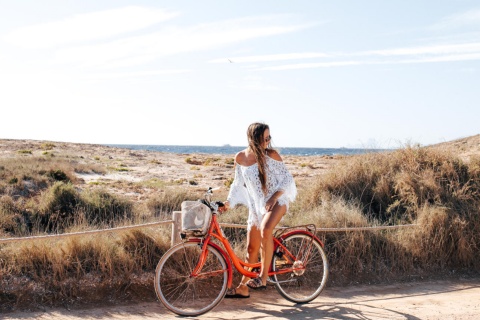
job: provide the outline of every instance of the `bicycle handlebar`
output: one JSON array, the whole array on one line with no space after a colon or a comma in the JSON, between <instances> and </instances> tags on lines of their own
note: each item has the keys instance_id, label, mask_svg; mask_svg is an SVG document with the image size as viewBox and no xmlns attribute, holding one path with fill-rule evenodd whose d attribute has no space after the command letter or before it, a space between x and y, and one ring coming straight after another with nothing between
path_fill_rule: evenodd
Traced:
<instances>
[{"instance_id":1,"label":"bicycle handlebar","mask_svg":"<svg viewBox=\"0 0 480 320\"><path fill-rule=\"evenodd\" d=\"M205 200L203 201L202 202L210 207L211 211L215 213L219 213L218 209L225 206L223 202L219 201L211 201L211 197L213 193L214 189L211 187L209 187L205 194Z\"/></svg>"}]
</instances>

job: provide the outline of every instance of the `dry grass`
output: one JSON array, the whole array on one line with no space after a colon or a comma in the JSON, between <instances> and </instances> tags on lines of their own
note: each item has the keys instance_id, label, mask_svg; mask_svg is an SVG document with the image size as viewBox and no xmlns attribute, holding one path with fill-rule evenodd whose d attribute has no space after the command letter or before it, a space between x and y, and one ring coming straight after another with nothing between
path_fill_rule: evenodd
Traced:
<instances>
[{"instance_id":1,"label":"dry grass","mask_svg":"<svg viewBox=\"0 0 480 320\"><path fill-rule=\"evenodd\" d=\"M331 264L332 282L342 284L357 281L383 281L424 277L436 275L441 277L459 273L479 273L480 262L477 258L480 253L480 181L479 158L472 157L468 162L443 149L410 147L392 152L377 154L369 154L347 158L317 180L315 184L302 193L292 209L292 216L287 218L290 225L312 222L321 227L340 226L390 225L414 222L419 227L394 231L331 233L324 235Z\"/></svg>"},{"instance_id":2,"label":"dry grass","mask_svg":"<svg viewBox=\"0 0 480 320\"><path fill-rule=\"evenodd\" d=\"M170 236L169 228L157 228L153 230L124 232L120 234L111 234L108 238L103 235L99 235L92 237L80 237L67 240L53 241L43 241L38 243L28 242L18 245L14 244L3 246L0 255L1 311L9 310L18 306L33 308L37 306L83 303L97 303L102 301L106 303L112 298L116 301L143 298L153 299L151 288L153 279L151 273L162 254L167 250Z\"/></svg>"},{"instance_id":3,"label":"dry grass","mask_svg":"<svg viewBox=\"0 0 480 320\"><path fill-rule=\"evenodd\" d=\"M306 204L314 206L328 200L333 196L338 196L346 200L356 201L364 214L383 223L394 223L415 220L419 209L426 205L447 205L453 209L462 211L478 204L480 197L478 193L480 186L477 160L467 163L450 153L442 150L413 147L409 147L394 152L375 154L368 154L346 159L318 181L303 200Z\"/></svg>"},{"instance_id":4,"label":"dry grass","mask_svg":"<svg viewBox=\"0 0 480 320\"><path fill-rule=\"evenodd\" d=\"M421 277L476 273L480 272L480 217L480 158L470 157L467 162L449 152L437 148L406 147L393 152L346 157L325 174L299 186L299 196L281 223L288 226L314 223L319 227L346 227L416 223L419 227L394 231L350 232L318 234L325 243L331 267L330 284L403 280ZM157 262L170 243L170 227L163 227L121 233L52 241L27 242L0 246L0 310L49 305L87 303L114 300L154 299L153 286L153 271ZM112 193L100 186L87 188L76 180L74 172L101 172L102 167L58 157L37 157L28 153L20 153L16 159L0 159L0 236L14 236L87 230L157 220L167 220L172 210L178 210L182 201L198 199L201 195L198 191L169 185L155 181L124 185L130 188L151 188L156 192L142 201L135 201ZM238 255L242 257L245 251L245 230L225 228L225 232L230 238ZM246 208L237 208L222 216L220 221L245 224L247 215ZM224 191L215 196L223 200L227 195ZM45 145L44 150L52 150L53 146ZM201 159L203 164L209 159Z\"/></svg>"}]
</instances>

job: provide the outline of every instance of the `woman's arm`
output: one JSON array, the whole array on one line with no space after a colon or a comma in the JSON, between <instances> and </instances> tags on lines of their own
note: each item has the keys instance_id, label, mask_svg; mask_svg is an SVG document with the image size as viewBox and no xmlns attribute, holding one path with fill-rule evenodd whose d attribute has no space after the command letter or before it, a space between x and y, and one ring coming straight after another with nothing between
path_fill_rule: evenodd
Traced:
<instances>
[{"instance_id":1,"label":"woman's arm","mask_svg":"<svg viewBox=\"0 0 480 320\"><path fill-rule=\"evenodd\" d=\"M235 160L235 173L234 180L231 184L229 194L227 198L226 205L227 211L231 207L233 207L238 204L248 205L248 194L242 172L240 166L237 161L241 152L236 155Z\"/></svg>"}]
</instances>

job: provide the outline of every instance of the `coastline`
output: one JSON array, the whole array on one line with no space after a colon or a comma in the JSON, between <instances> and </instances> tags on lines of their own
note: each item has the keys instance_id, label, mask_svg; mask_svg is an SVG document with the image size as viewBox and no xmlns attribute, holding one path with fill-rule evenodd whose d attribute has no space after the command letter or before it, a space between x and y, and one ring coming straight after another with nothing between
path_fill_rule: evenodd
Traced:
<instances>
[{"instance_id":1,"label":"coastline","mask_svg":"<svg viewBox=\"0 0 480 320\"><path fill-rule=\"evenodd\" d=\"M178 187L196 191L203 191L210 187L219 188L224 192L228 191L228 180L233 178L234 174L233 165L233 154L181 153L176 153L142 150L138 150L95 144L56 142L37 140L24 140L0 139L0 158L6 159L13 158L33 157L62 159L98 166L104 168L105 173L76 173L78 180L75 184L83 188L88 188L100 185L114 192L139 200L143 199L153 191L146 187L142 189L128 187L129 183L155 182L163 183L168 187ZM295 179L298 185L309 183L317 176L323 174L337 161L345 157L340 155L336 156L324 155L318 156L282 155L283 160ZM119 183L123 183L127 185L120 187Z\"/></svg>"}]
</instances>

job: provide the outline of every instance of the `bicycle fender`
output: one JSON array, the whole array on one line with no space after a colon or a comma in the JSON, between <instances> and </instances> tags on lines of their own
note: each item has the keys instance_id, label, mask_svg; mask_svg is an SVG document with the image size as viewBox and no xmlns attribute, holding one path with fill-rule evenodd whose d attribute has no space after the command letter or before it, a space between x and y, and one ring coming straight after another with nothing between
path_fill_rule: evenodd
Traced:
<instances>
[{"instance_id":1,"label":"bicycle fender","mask_svg":"<svg viewBox=\"0 0 480 320\"><path fill-rule=\"evenodd\" d=\"M315 235L310 232L303 230L292 230L280 236L280 239L283 239L287 237L288 236L298 234L304 234L314 238L315 240L319 242L322 248L324 248L324 243Z\"/></svg>"},{"instance_id":2,"label":"bicycle fender","mask_svg":"<svg viewBox=\"0 0 480 320\"><path fill-rule=\"evenodd\" d=\"M213 247L217 250L218 250L225 260L227 264L228 273L227 288L231 288L232 283L233 279L233 270L230 259L229 260L228 256L224 250L218 245L212 242L210 242L207 244ZM188 242L190 242L201 243L203 239L189 239Z\"/></svg>"}]
</instances>

